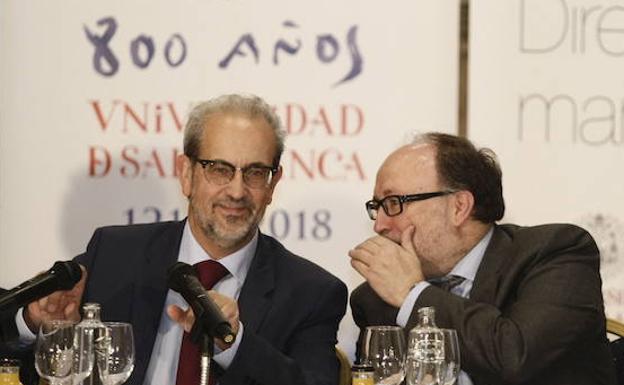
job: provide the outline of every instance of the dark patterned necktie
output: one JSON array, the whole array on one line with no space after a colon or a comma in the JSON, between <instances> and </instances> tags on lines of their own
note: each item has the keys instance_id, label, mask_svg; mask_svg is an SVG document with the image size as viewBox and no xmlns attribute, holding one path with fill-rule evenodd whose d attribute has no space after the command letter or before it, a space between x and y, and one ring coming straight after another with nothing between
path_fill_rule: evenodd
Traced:
<instances>
[{"instance_id":1,"label":"dark patterned necktie","mask_svg":"<svg viewBox=\"0 0 624 385\"><path fill-rule=\"evenodd\" d=\"M452 289L461 284L465 281L465 278L460 276L455 275L451 275L442 278L441 280L435 281L431 281L430 283L446 291L450 292Z\"/></svg>"},{"instance_id":2,"label":"dark patterned necktie","mask_svg":"<svg viewBox=\"0 0 624 385\"><path fill-rule=\"evenodd\" d=\"M199 346L193 342L189 333L184 332L180 352L176 383L178 385L194 385L199 384L200 378L200 357ZM215 284L229 273L227 269L218 262L211 260L198 263L194 266L198 274L200 281L206 290L210 290ZM214 370L210 370L209 385L215 384Z\"/></svg>"}]
</instances>

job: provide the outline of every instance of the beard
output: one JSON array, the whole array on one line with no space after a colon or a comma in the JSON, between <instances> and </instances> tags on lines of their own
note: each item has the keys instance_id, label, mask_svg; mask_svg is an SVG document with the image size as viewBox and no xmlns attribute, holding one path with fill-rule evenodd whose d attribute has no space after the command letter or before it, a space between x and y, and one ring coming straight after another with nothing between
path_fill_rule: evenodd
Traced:
<instances>
[{"instance_id":1,"label":"beard","mask_svg":"<svg viewBox=\"0 0 624 385\"><path fill-rule=\"evenodd\" d=\"M229 249L240 245L251 238L257 229L259 223L264 213L264 207L260 209L247 197L237 200L226 197L214 201L206 202L198 202L194 197L190 197L189 202L191 214L205 237L213 242L218 246L225 249ZM222 208L242 210L238 215L233 215L221 212Z\"/></svg>"}]
</instances>

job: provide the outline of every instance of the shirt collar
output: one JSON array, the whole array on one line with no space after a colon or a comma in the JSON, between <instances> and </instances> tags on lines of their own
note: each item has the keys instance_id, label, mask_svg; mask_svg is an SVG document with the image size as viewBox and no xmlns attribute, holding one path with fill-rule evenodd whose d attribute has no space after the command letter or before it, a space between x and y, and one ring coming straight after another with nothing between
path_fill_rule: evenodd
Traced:
<instances>
[{"instance_id":1,"label":"shirt collar","mask_svg":"<svg viewBox=\"0 0 624 385\"><path fill-rule=\"evenodd\" d=\"M467 280L474 281L477 271L482 260L486 249L492 237L493 233L494 227L491 227L484 237L457 263L448 275L454 275L463 277Z\"/></svg>"},{"instance_id":2,"label":"shirt collar","mask_svg":"<svg viewBox=\"0 0 624 385\"><path fill-rule=\"evenodd\" d=\"M244 246L240 249L218 260L230 273L238 282L240 287L244 282L256 250L258 241L258 231L256 231L254 237ZM190 228L188 220L186 221L183 232L178 259L178 261L193 265L200 262L213 259L201 246L194 237Z\"/></svg>"}]
</instances>

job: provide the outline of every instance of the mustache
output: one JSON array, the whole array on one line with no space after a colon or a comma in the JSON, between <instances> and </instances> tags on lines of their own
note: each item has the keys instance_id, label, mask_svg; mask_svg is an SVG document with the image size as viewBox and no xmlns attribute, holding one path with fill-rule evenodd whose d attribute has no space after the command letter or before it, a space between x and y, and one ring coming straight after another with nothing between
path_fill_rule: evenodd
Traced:
<instances>
[{"instance_id":1,"label":"mustache","mask_svg":"<svg viewBox=\"0 0 624 385\"><path fill-rule=\"evenodd\" d=\"M256 208L252 201L248 197L244 197L240 199L234 199L227 197L218 200L213 203L213 206L224 206L230 208L245 208L250 210Z\"/></svg>"}]
</instances>

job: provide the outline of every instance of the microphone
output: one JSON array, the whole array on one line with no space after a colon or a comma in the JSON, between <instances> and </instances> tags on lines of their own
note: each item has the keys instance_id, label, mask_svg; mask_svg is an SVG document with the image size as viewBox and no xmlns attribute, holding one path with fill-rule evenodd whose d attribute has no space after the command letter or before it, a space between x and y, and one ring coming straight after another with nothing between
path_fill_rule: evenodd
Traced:
<instances>
[{"instance_id":1,"label":"microphone","mask_svg":"<svg viewBox=\"0 0 624 385\"><path fill-rule=\"evenodd\" d=\"M234 342L235 338L235 333L233 332L229 323L219 308L208 295L198 278L197 273L193 267L183 262L177 262L167 270L167 283L169 288L181 294L191 307L196 317L193 329L195 330L199 327L206 333L212 337L221 339L225 343L230 344ZM195 334L193 330L190 334Z\"/></svg>"},{"instance_id":2,"label":"microphone","mask_svg":"<svg viewBox=\"0 0 624 385\"><path fill-rule=\"evenodd\" d=\"M71 261L57 261L49 270L36 276L31 279L24 282L12 289L0 294L0 314L9 313L13 312L27 305L32 302L59 290L67 290L73 288L75 284L79 282L82 275L82 271L78 263Z\"/></svg>"}]
</instances>

